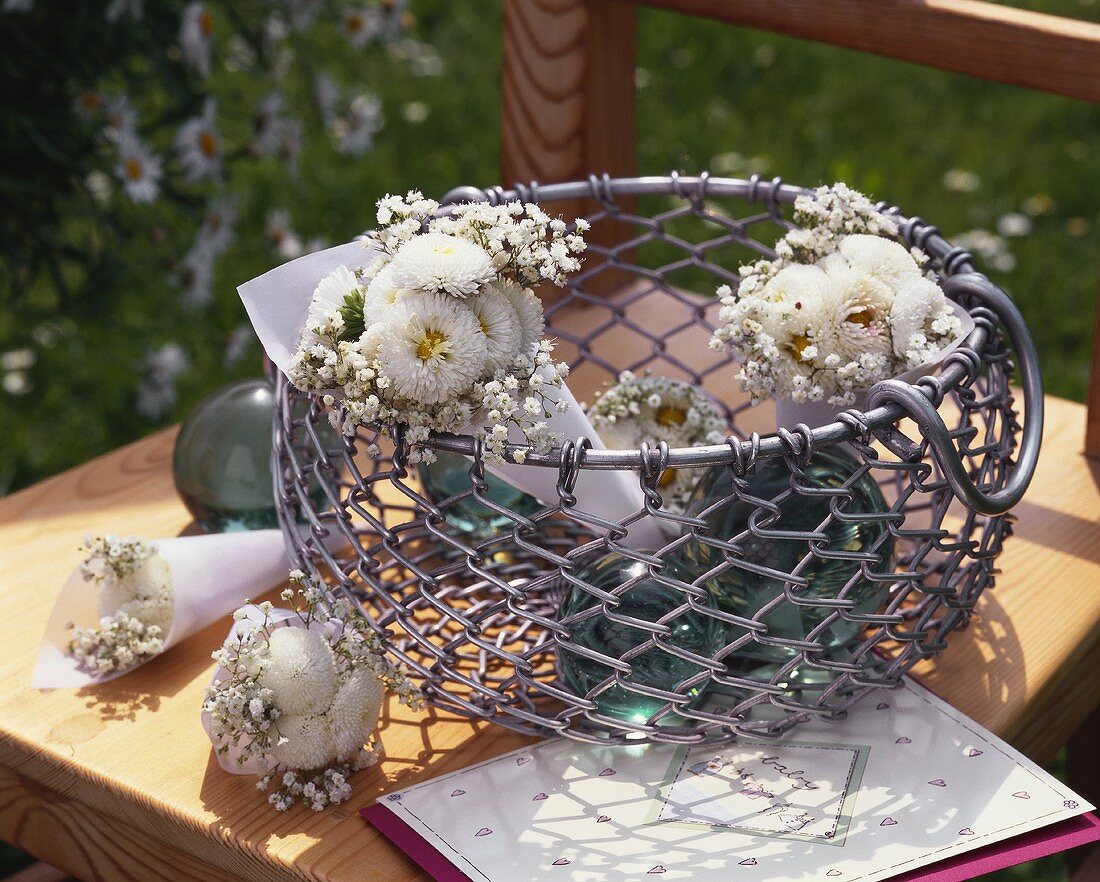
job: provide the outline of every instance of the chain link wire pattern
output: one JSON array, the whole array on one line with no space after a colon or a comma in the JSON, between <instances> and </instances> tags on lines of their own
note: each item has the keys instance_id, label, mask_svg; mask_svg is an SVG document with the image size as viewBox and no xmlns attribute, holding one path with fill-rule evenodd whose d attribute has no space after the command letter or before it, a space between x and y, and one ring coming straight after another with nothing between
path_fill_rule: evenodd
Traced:
<instances>
[{"instance_id":1,"label":"chain link wire pattern","mask_svg":"<svg viewBox=\"0 0 1100 882\"><path fill-rule=\"evenodd\" d=\"M425 498L398 427L391 443L367 429L333 447L325 405L279 378L274 424L276 505L295 566L356 605L388 639L391 653L421 682L431 703L448 712L536 735L559 734L594 742L718 742L740 734L772 737L811 717L839 721L853 701L893 686L916 664L945 650L950 632L966 626L983 591L994 584L996 558L1012 526L1009 512L1033 472L1042 412L1034 348L1007 297L974 271L970 254L947 243L932 226L883 205L899 219L904 239L930 256L947 292L972 313L976 328L935 374L912 385L890 381L872 390L866 411L846 410L830 426L786 426L765 437L741 428L751 404L715 390L737 370L727 355L669 344L682 332L709 337L713 315L689 289L710 294L719 283L736 284L738 263L774 255L770 245L789 227L789 205L803 190L774 181L672 176L614 180L606 176L569 184L453 191L448 200L537 201L552 215L560 200L595 199L588 260L565 294L546 306L548 329L573 369L611 381L623 368L679 376L714 395L730 423L727 445L680 450L644 445L636 451L589 450L585 439L569 439L549 454L529 457L526 468L558 468L558 500L533 514L517 514L488 498L479 442L472 437L440 436L431 446L472 456L468 488L443 502ZM677 614L720 618L731 640L710 658L670 645L668 620L630 623L651 634L649 642L616 659L571 643L569 624L557 612L567 590L587 591L598 599L599 614L614 619L616 602L630 582L604 593L576 577L580 562L603 550L643 563L650 577L683 595ZM744 564L746 542L778 534L805 544L804 557L783 579L783 590L757 613L741 618L702 603L704 574L687 583L663 564L693 544L708 548L720 571ZM714 466L729 470L733 497L756 509L742 536L709 535L702 520L663 510L659 478L667 468L705 469ZM792 479L786 494L829 495L829 521L817 532L768 531L780 501L751 498L745 477L769 457L781 457ZM645 509L615 524L578 509L572 490L590 468L634 469L646 498ZM631 659L653 648L690 660L700 671L671 692L630 682ZM843 487L823 491L804 478L812 451L840 443L860 460L859 471ZM840 555L858 559L860 572L831 596L807 596L806 566ZM574 694L563 682L556 659L565 646L614 672L586 694ZM476 500L505 518L508 525L489 537L473 538L448 524L448 512L464 500ZM873 545L854 552L830 549L826 530L847 518L869 518L887 526ZM600 713L599 695L616 686L664 703L644 722ZM816 608L822 623L797 639L770 635L764 619L784 604ZM626 524L643 517L664 520L670 539L664 548L645 553L622 546ZM888 503L885 511L846 515L852 482L871 473ZM782 650L789 660L756 677L734 663L752 642ZM885 601L873 612L856 612L848 591L859 578L886 586ZM841 620L859 623L859 638L841 655L826 652L820 636ZM629 306L645 298L659 298L667 324L660 330L633 320ZM1027 426L1022 429L1012 393L1017 360L1023 370ZM609 273L629 282L623 295L607 298L591 290ZM639 345L602 347L600 337L613 328ZM569 330L563 317L587 309L586 331ZM379 443L383 454L370 460L361 451ZM706 685L706 704L688 697ZM887 540L895 549L893 561L883 560Z\"/></svg>"}]
</instances>

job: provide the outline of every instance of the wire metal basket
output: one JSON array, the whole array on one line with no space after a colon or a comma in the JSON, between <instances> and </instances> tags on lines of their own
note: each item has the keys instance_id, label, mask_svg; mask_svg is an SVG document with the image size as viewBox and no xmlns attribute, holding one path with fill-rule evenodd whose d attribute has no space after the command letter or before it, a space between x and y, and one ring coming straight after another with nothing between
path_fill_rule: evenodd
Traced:
<instances>
[{"instance_id":1,"label":"wire metal basket","mask_svg":"<svg viewBox=\"0 0 1100 882\"><path fill-rule=\"evenodd\" d=\"M774 181L724 179L703 175L620 179L594 176L578 183L454 190L444 202L534 200L551 212L595 199L588 259L565 294L547 304L548 331L572 369L570 385L581 398L626 369L679 377L712 394L730 423L727 444L686 449L594 450L582 439L570 439L547 455L529 455L525 467L558 470L558 499L518 512L490 500L479 442L472 437L434 436L428 446L471 457L467 484L451 497L428 499L398 430L389 444L367 429L334 445L325 406L280 379L274 423L276 504L294 564L362 608L439 708L527 733L614 743L642 740L696 743L775 735L808 718L841 719L853 701L896 684L913 665L945 650L949 633L966 625L983 590L993 585L996 558L1011 529L1010 509L1021 498L1034 471L1042 429L1042 391L1035 349L1019 313L1006 295L974 269L971 254L948 243L933 226L884 205L898 219L904 240L927 254L948 296L968 310L976 327L934 374L912 383L885 380L870 391L865 409L840 412L827 425L774 427L767 404L754 407L736 390L729 356L706 349L715 314L714 286L737 281L736 265L772 253L771 245L792 225L785 214L802 189ZM592 469L633 469L646 497L645 509L626 519L661 518L670 539L664 548L636 552L621 545L626 530L578 509L573 491ZM670 513L663 507L660 478L667 468L725 474L725 497L711 503L752 512L733 535L713 535L713 520ZM716 579L762 572L776 589L758 608L722 609L706 599ZM644 643L618 656L576 640L579 627L594 616L636 629ZM644 579L679 598L667 614L650 621L619 614L623 600ZM828 449L843 450L855 469L842 485L823 489L808 478L809 466ZM693 666L676 684L651 684L632 676L642 652ZM454 512L471 500L492 508L504 525L486 535L471 535L452 524ZM609 585L589 583L587 563L604 551L634 562L634 575ZM827 506L825 520L815 528L784 530L778 506L791 500ZM753 558L761 546L780 540L800 543L795 566L778 573ZM671 635L690 615L695 627L720 627L720 637L707 652L678 645ZM878 525L875 541L855 548L835 547L831 527L854 523ZM850 568L832 592L811 591L814 568L840 559ZM872 477L882 494L877 510L852 512L855 483ZM753 481L763 468L782 468L783 489L768 499L752 496ZM774 624L784 609L814 623L807 633L778 632ZM566 655L604 673L581 683L562 675ZM643 714L610 712L611 695L645 698ZM838 649L823 638L841 626L856 635ZM855 598L855 585L874 584L873 607ZM1015 410L1013 382L1022 387L1025 420ZM362 450L377 441L383 454L370 460ZM771 664L744 663L762 648ZM590 600L571 613L565 598Z\"/></svg>"}]
</instances>

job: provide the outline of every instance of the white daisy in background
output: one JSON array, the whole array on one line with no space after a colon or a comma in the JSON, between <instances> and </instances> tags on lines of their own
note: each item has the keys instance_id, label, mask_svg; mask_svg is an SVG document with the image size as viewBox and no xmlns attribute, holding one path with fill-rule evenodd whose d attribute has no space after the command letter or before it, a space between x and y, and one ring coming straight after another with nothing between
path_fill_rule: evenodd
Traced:
<instances>
[{"instance_id":1,"label":"white daisy in background","mask_svg":"<svg viewBox=\"0 0 1100 882\"><path fill-rule=\"evenodd\" d=\"M346 761L355 757L369 740L377 724L384 694L383 683L370 671L363 668L354 672L339 688L327 713L338 761Z\"/></svg>"},{"instance_id":2,"label":"white daisy in background","mask_svg":"<svg viewBox=\"0 0 1100 882\"><path fill-rule=\"evenodd\" d=\"M138 203L150 203L155 201L159 192L159 183L163 173L162 162L134 133L122 132L114 141L118 155L117 173L129 198Z\"/></svg>"},{"instance_id":3,"label":"white daisy in background","mask_svg":"<svg viewBox=\"0 0 1100 882\"><path fill-rule=\"evenodd\" d=\"M22 13L28 13L34 10L34 0L4 0L3 4L0 10L5 13L11 13L15 12Z\"/></svg>"},{"instance_id":4,"label":"white daisy in background","mask_svg":"<svg viewBox=\"0 0 1100 882\"><path fill-rule=\"evenodd\" d=\"M301 120L295 117L286 117L281 120L278 154L293 172L297 172L298 158L301 152L303 143L303 124Z\"/></svg>"},{"instance_id":5,"label":"white daisy in background","mask_svg":"<svg viewBox=\"0 0 1100 882\"><path fill-rule=\"evenodd\" d=\"M1021 237L1029 235L1032 229L1032 221L1027 215L1017 212L1011 212L1003 215L997 220L997 229L1000 234L1007 237Z\"/></svg>"},{"instance_id":6,"label":"white daisy in background","mask_svg":"<svg viewBox=\"0 0 1100 882\"><path fill-rule=\"evenodd\" d=\"M220 137L216 128L216 100L211 97L206 99L202 113L184 123L177 132L175 139L175 148L184 169L185 177L190 183L205 179L217 180L221 173L222 150Z\"/></svg>"},{"instance_id":7,"label":"white daisy in background","mask_svg":"<svg viewBox=\"0 0 1100 882\"><path fill-rule=\"evenodd\" d=\"M435 291L444 292L455 297L466 297L496 278L497 272L488 253L474 242L452 235L431 232L413 238L401 246L392 259L395 284L403 288L429 292Z\"/></svg>"},{"instance_id":8,"label":"white daisy in background","mask_svg":"<svg viewBox=\"0 0 1100 882\"><path fill-rule=\"evenodd\" d=\"M212 38L215 26L215 20L203 2L191 2L183 9L179 39L181 52L185 63L205 77L210 75L210 58Z\"/></svg>"},{"instance_id":9,"label":"white daisy in background","mask_svg":"<svg viewBox=\"0 0 1100 882\"><path fill-rule=\"evenodd\" d=\"M115 22L125 16L130 18L134 21L141 21L144 16L144 0L111 0L105 11L105 17L108 22Z\"/></svg>"},{"instance_id":10,"label":"white daisy in background","mask_svg":"<svg viewBox=\"0 0 1100 882\"><path fill-rule=\"evenodd\" d=\"M180 263L178 275L179 282L183 290L183 300L188 306L197 307L207 304L212 296L212 282L215 253L200 236Z\"/></svg>"},{"instance_id":11,"label":"white daisy in background","mask_svg":"<svg viewBox=\"0 0 1100 882\"><path fill-rule=\"evenodd\" d=\"M327 717L323 713L311 714L284 714L278 717L275 723L280 738L270 753L274 759L290 768L306 770L321 769L333 762L336 757L336 749ZM298 628L283 628L284 631L304 631Z\"/></svg>"},{"instance_id":12,"label":"white daisy in background","mask_svg":"<svg viewBox=\"0 0 1100 882\"><path fill-rule=\"evenodd\" d=\"M155 350L147 357L142 378L138 386L136 407L141 414L151 420L158 419L175 405L177 398L175 385L178 378L190 365L190 359L183 347L176 343L168 343Z\"/></svg>"},{"instance_id":13,"label":"white daisy in background","mask_svg":"<svg viewBox=\"0 0 1100 882\"><path fill-rule=\"evenodd\" d=\"M517 312L508 300L490 289L470 299L469 306L477 319L485 336L488 356L486 369L490 371L509 366L515 356L516 352L521 351L523 332Z\"/></svg>"},{"instance_id":14,"label":"white daisy in background","mask_svg":"<svg viewBox=\"0 0 1100 882\"><path fill-rule=\"evenodd\" d=\"M73 110L79 119L86 123L97 121L104 112L105 102L104 97L98 90L88 89L81 92L73 102Z\"/></svg>"},{"instance_id":15,"label":"white daisy in background","mask_svg":"<svg viewBox=\"0 0 1100 882\"><path fill-rule=\"evenodd\" d=\"M341 18L342 31L355 48L361 48L380 33L383 22L381 10L377 7L349 6L343 12Z\"/></svg>"},{"instance_id":16,"label":"white daisy in background","mask_svg":"<svg viewBox=\"0 0 1100 882\"><path fill-rule=\"evenodd\" d=\"M277 154L281 148L283 117L285 102L281 91L272 90L260 101L253 116L253 137L252 144L254 152L262 156Z\"/></svg>"},{"instance_id":17,"label":"white daisy in background","mask_svg":"<svg viewBox=\"0 0 1100 882\"><path fill-rule=\"evenodd\" d=\"M521 338L518 351L526 355L530 354L538 340L542 337L545 327L545 317L541 301L532 291L511 280L506 279L490 284L490 291L506 298L515 311L519 322Z\"/></svg>"},{"instance_id":18,"label":"white daisy in background","mask_svg":"<svg viewBox=\"0 0 1100 882\"><path fill-rule=\"evenodd\" d=\"M224 359L226 366L231 367L239 363L257 341L255 332L251 324L247 322L240 325L231 332L226 341Z\"/></svg>"},{"instance_id":19,"label":"white daisy in background","mask_svg":"<svg viewBox=\"0 0 1100 882\"><path fill-rule=\"evenodd\" d=\"M103 113L105 132L112 140L123 134L133 134L136 129L136 114L127 95L123 93L106 98L103 102Z\"/></svg>"},{"instance_id":20,"label":"white daisy in background","mask_svg":"<svg viewBox=\"0 0 1100 882\"><path fill-rule=\"evenodd\" d=\"M289 213L286 209L278 209L269 212L265 226L264 233L267 238L279 255L287 259L293 259L304 253L302 239L293 229Z\"/></svg>"},{"instance_id":21,"label":"white daisy in background","mask_svg":"<svg viewBox=\"0 0 1100 882\"><path fill-rule=\"evenodd\" d=\"M468 390L484 370L488 357L487 341L478 320L467 305L443 294L419 291L404 294L376 327L380 335L377 356L383 375L389 378L396 395L419 405L435 405L452 400Z\"/></svg>"},{"instance_id":22,"label":"white daisy in background","mask_svg":"<svg viewBox=\"0 0 1100 882\"><path fill-rule=\"evenodd\" d=\"M198 236L215 255L223 253L232 242L237 215L236 200L230 196L221 196L208 201Z\"/></svg>"},{"instance_id":23,"label":"white daisy in background","mask_svg":"<svg viewBox=\"0 0 1100 882\"><path fill-rule=\"evenodd\" d=\"M309 309L306 326L309 331L322 326L343 307L348 296L359 294L361 288L354 274L345 266L341 265L324 277L315 288Z\"/></svg>"},{"instance_id":24,"label":"white daisy in background","mask_svg":"<svg viewBox=\"0 0 1100 882\"><path fill-rule=\"evenodd\" d=\"M305 628L283 627L273 631L269 640L268 657L259 678L260 684L271 691L273 701L284 714L300 714L307 715L321 713L327 709L337 691L338 683L334 654L329 643L321 634ZM302 768L315 768L321 764L298 766Z\"/></svg>"},{"instance_id":25,"label":"white daisy in background","mask_svg":"<svg viewBox=\"0 0 1100 882\"><path fill-rule=\"evenodd\" d=\"M383 119L380 99L373 95L361 94L351 101L346 114L333 122L333 130L337 140L337 146L340 152L351 155L361 155L373 146L374 136L383 128Z\"/></svg>"},{"instance_id":26,"label":"white daisy in background","mask_svg":"<svg viewBox=\"0 0 1100 882\"><path fill-rule=\"evenodd\" d=\"M341 96L341 89L325 71L316 76L314 83L313 100L326 126L331 126L336 118L335 108Z\"/></svg>"}]
</instances>

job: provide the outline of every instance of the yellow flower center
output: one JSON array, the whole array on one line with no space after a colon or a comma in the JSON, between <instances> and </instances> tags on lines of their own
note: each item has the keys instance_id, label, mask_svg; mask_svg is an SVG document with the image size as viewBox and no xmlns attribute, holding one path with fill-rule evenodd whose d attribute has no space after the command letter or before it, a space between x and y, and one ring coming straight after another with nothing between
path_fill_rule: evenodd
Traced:
<instances>
[{"instance_id":1,"label":"yellow flower center","mask_svg":"<svg viewBox=\"0 0 1100 882\"><path fill-rule=\"evenodd\" d=\"M661 407L656 411L655 418L656 423L661 426L667 428L682 426L686 420L687 416L687 412L682 408L671 405L666 405Z\"/></svg>"},{"instance_id":2,"label":"yellow flower center","mask_svg":"<svg viewBox=\"0 0 1100 882\"><path fill-rule=\"evenodd\" d=\"M123 167L126 178L132 181L139 181L143 176L143 167L141 161L136 158L130 158L125 161Z\"/></svg>"},{"instance_id":3,"label":"yellow flower center","mask_svg":"<svg viewBox=\"0 0 1100 882\"><path fill-rule=\"evenodd\" d=\"M81 94L78 100L79 105L84 109L90 111L99 110L102 106L102 101L97 93L89 91Z\"/></svg>"},{"instance_id":4,"label":"yellow flower center","mask_svg":"<svg viewBox=\"0 0 1100 882\"><path fill-rule=\"evenodd\" d=\"M675 470L666 468L666 469L662 474L658 482L658 487L665 487L672 483L675 479Z\"/></svg>"},{"instance_id":5,"label":"yellow flower center","mask_svg":"<svg viewBox=\"0 0 1100 882\"><path fill-rule=\"evenodd\" d=\"M444 353L447 349L447 338L443 332L436 330L427 330L418 345L417 350L417 357L424 361L428 360Z\"/></svg>"},{"instance_id":6,"label":"yellow flower center","mask_svg":"<svg viewBox=\"0 0 1100 882\"><path fill-rule=\"evenodd\" d=\"M211 158L217 155L218 149L218 143L217 136L212 132L208 130L204 130L199 137L199 146L204 155Z\"/></svg>"},{"instance_id":7,"label":"yellow flower center","mask_svg":"<svg viewBox=\"0 0 1100 882\"><path fill-rule=\"evenodd\" d=\"M204 37L210 37L214 28L214 17L207 11L204 9L199 18L200 31Z\"/></svg>"},{"instance_id":8,"label":"yellow flower center","mask_svg":"<svg viewBox=\"0 0 1100 882\"><path fill-rule=\"evenodd\" d=\"M364 24L362 15L356 14L349 14L345 20L345 24L348 31L352 33L359 33L363 28Z\"/></svg>"},{"instance_id":9,"label":"yellow flower center","mask_svg":"<svg viewBox=\"0 0 1100 882\"><path fill-rule=\"evenodd\" d=\"M796 354L799 359L803 358L803 353L811 344L810 339L804 335L795 335L791 338L790 347Z\"/></svg>"},{"instance_id":10,"label":"yellow flower center","mask_svg":"<svg viewBox=\"0 0 1100 882\"><path fill-rule=\"evenodd\" d=\"M870 308L865 308L851 313L846 316L845 321L865 327L869 327L876 317L875 312Z\"/></svg>"}]
</instances>

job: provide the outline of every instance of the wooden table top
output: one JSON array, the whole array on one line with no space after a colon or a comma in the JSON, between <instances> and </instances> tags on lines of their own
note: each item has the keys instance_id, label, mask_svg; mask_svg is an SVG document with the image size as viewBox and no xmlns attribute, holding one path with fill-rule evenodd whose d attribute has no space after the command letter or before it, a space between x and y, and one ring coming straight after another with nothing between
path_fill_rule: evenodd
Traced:
<instances>
[{"instance_id":1,"label":"wooden table top","mask_svg":"<svg viewBox=\"0 0 1100 882\"><path fill-rule=\"evenodd\" d=\"M0 669L7 686L0 700L0 836L81 878L135 879L382 880L409 882L428 878L357 816L356 810L388 791L519 747L525 740L493 726L409 712L392 701L381 725L384 762L353 777L354 795L348 804L318 815L300 806L285 814L276 813L250 779L221 772L198 722L202 693L213 671L209 655L226 634L230 622L218 623L120 681L81 691L35 692L28 686L37 645L58 589L81 557L77 549L86 532L134 533L151 538L177 535L190 521L171 484L170 459L174 431L165 431L0 501L1 588L6 611L0 626ZM1100 647L1100 465L1079 455L1086 412L1081 405L1048 398L1046 443L1035 482L1020 508L1016 534L1006 542L996 589L985 594L971 628L954 635L948 654L924 673L928 684L955 705L1038 760L1047 761L1100 699L1100 679L1094 675Z\"/></svg>"}]
</instances>

